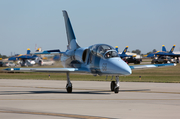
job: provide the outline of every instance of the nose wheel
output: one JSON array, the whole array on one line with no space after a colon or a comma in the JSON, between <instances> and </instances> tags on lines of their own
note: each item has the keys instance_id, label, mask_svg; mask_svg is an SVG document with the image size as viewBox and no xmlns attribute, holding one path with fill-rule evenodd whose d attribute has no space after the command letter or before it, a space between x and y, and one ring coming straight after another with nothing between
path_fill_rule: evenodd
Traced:
<instances>
[{"instance_id":1,"label":"nose wheel","mask_svg":"<svg viewBox=\"0 0 180 119\"><path fill-rule=\"evenodd\" d=\"M115 81L111 81L111 91L114 91L114 89L116 85Z\"/></svg>"},{"instance_id":2,"label":"nose wheel","mask_svg":"<svg viewBox=\"0 0 180 119\"><path fill-rule=\"evenodd\" d=\"M119 91L119 76L116 76L116 83L115 81L111 81L111 86L110 84L111 91L114 91L114 93L118 93Z\"/></svg>"}]
</instances>

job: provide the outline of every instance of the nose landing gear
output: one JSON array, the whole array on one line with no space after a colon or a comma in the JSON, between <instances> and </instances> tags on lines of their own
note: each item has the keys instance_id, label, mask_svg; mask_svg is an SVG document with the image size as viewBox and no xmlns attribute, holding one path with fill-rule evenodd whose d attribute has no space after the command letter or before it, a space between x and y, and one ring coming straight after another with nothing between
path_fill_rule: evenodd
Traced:
<instances>
[{"instance_id":1,"label":"nose landing gear","mask_svg":"<svg viewBox=\"0 0 180 119\"><path fill-rule=\"evenodd\" d=\"M119 76L116 76L116 83L115 81L111 81L111 87L110 85L111 91L114 91L114 93L118 93L119 91Z\"/></svg>"}]
</instances>

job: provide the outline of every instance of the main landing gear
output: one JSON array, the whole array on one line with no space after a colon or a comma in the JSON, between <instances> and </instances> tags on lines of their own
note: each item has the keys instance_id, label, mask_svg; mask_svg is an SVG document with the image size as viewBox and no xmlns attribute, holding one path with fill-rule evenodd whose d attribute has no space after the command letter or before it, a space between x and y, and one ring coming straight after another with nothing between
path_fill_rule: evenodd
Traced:
<instances>
[{"instance_id":1,"label":"main landing gear","mask_svg":"<svg viewBox=\"0 0 180 119\"><path fill-rule=\"evenodd\" d=\"M111 87L110 85L111 91L114 91L114 93L118 93L119 91L119 76L116 76L116 81L111 81ZM72 84L69 77L69 72L65 73L67 74L67 82L66 89L68 93L72 93Z\"/></svg>"},{"instance_id":2,"label":"main landing gear","mask_svg":"<svg viewBox=\"0 0 180 119\"><path fill-rule=\"evenodd\" d=\"M67 82L66 89L68 93L72 93L72 83L70 82L69 73L68 71L67 74Z\"/></svg>"},{"instance_id":3,"label":"main landing gear","mask_svg":"<svg viewBox=\"0 0 180 119\"><path fill-rule=\"evenodd\" d=\"M111 81L111 87L110 85L111 91L114 91L114 93L118 93L119 91L119 76L116 76L116 83L115 81Z\"/></svg>"}]
</instances>

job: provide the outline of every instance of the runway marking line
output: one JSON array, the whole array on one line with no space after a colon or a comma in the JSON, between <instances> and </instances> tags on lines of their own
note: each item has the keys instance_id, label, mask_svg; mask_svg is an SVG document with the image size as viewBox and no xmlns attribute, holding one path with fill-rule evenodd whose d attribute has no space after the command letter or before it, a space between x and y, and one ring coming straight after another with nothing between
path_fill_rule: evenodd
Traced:
<instances>
[{"instance_id":1,"label":"runway marking line","mask_svg":"<svg viewBox=\"0 0 180 119\"><path fill-rule=\"evenodd\" d=\"M126 100L124 101L128 100L132 101L133 100L163 100L161 101L166 100L166 101L169 100L180 100L180 99L0 99L1 100L67 100L65 101L70 100L103 100L101 101L105 100L103 101L109 100L107 101L112 100Z\"/></svg>"},{"instance_id":2,"label":"runway marking line","mask_svg":"<svg viewBox=\"0 0 180 119\"><path fill-rule=\"evenodd\" d=\"M89 116L82 115L68 114L55 113L51 113L37 112L22 111L7 111L3 110L1 111L0 109L0 113L10 113L23 114L27 114L42 115L53 116L66 117L71 118L86 119L111 119L109 118L103 117Z\"/></svg>"}]
</instances>

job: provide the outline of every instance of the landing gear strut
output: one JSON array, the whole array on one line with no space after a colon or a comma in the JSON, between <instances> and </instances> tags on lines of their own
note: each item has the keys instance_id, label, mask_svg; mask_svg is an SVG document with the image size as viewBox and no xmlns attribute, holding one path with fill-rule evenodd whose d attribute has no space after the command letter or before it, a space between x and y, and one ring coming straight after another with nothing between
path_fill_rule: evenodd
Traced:
<instances>
[{"instance_id":1,"label":"landing gear strut","mask_svg":"<svg viewBox=\"0 0 180 119\"><path fill-rule=\"evenodd\" d=\"M114 93L118 93L119 91L119 76L116 76L116 83L115 81L111 81L111 91L114 91Z\"/></svg>"},{"instance_id":2,"label":"landing gear strut","mask_svg":"<svg viewBox=\"0 0 180 119\"><path fill-rule=\"evenodd\" d=\"M72 93L72 83L70 82L69 73L68 71L67 74L67 82L66 89L68 93Z\"/></svg>"}]
</instances>

